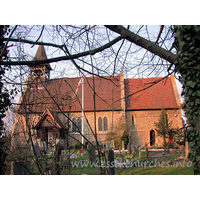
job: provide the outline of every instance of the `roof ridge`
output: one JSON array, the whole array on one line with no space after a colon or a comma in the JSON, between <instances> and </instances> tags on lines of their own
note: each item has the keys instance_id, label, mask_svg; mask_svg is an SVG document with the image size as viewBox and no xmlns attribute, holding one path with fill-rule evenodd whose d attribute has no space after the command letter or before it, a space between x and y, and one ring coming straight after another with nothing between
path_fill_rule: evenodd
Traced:
<instances>
[{"instance_id":1,"label":"roof ridge","mask_svg":"<svg viewBox=\"0 0 200 200\"><path fill-rule=\"evenodd\" d=\"M147 79L159 79L166 78L170 78L170 76L166 76L168 77L153 77L139 78L125 78L125 80L132 79L136 79L140 80Z\"/></svg>"},{"instance_id":2,"label":"roof ridge","mask_svg":"<svg viewBox=\"0 0 200 200\"><path fill-rule=\"evenodd\" d=\"M49 81L54 80L68 79L79 79L82 77L64 77L60 78L54 78L49 80ZM121 75L118 75L114 76L96 76L93 78L104 78L105 80L106 77L113 78L119 78L120 76ZM91 76L87 76L89 77L85 76L85 78L89 78L90 79L94 77Z\"/></svg>"}]
</instances>

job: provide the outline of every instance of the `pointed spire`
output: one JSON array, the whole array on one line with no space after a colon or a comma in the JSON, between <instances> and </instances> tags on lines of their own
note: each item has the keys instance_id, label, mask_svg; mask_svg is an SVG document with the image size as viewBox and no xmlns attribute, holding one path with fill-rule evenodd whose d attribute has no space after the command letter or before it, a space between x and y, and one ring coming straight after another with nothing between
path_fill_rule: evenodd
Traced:
<instances>
[{"instance_id":1,"label":"pointed spire","mask_svg":"<svg viewBox=\"0 0 200 200\"><path fill-rule=\"evenodd\" d=\"M38 49L33 60L33 61L38 60L46 60L47 58L45 50L43 45L39 45Z\"/></svg>"},{"instance_id":2,"label":"pointed spire","mask_svg":"<svg viewBox=\"0 0 200 200\"><path fill-rule=\"evenodd\" d=\"M45 49L43 45L39 45L38 49L33 60L33 61L40 60L47 60L47 57ZM52 67L51 69L50 64L45 64L51 71L52 69Z\"/></svg>"}]
</instances>

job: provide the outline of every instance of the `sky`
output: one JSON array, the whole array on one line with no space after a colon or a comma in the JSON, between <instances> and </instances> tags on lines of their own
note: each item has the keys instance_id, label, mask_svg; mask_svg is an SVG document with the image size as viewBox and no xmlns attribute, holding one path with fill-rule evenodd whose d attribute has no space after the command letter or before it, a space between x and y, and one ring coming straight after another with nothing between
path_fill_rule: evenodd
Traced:
<instances>
[{"instance_id":1,"label":"sky","mask_svg":"<svg viewBox=\"0 0 200 200\"><path fill-rule=\"evenodd\" d=\"M71 62L72 61L63 61L59 62L53 63L50 64L53 70L51 72L51 78L73 77L81 76L81 74L79 73ZM141 59L144 53L144 51L142 51L134 53L134 51L139 47L131 45L131 48L130 55L127 59L128 62L126 63L128 66L130 68L138 63L139 62L135 60L135 58L139 60ZM138 71L138 68L142 71L144 67L142 63L141 66L135 69L129 70L127 74L125 70L124 72L125 78L135 78L150 77L146 74L150 73L148 72L143 73ZM55 51L55 49L50 47L45 47L46 52L48 58L54 57L58 57L64 55L63 53L59 51ZM34 45L31 49L29 44L24 46L24 51L33 58L34 57L38 47L38 45ZM149 26L148 28L150 33L149 37L153 37L155 38L159 30L159 26ZM181 96L182 86L178 80L176 79L177 88L181 99L182 104L184 100ZM45 36L41 39L45 42L52 42L49 38L48 36L49 32L45 32ZM29 34L31 35L31 39L33 40L37 37L38 33L35 32L35 36L34 34ZM26 72L21 81L24 82L28 74ZM20 98L20 93L15 97L15 102L18 102L19 96ZM10 76L11 77L9 78L14 80L13 75L8 72L8 76ZM85 68L91 71L91 67L89 67L84 65L81 67L87 67ZM160 76L164 76L167 74L162 72L158 75ZM121 69L120 64L121 63L116 63L119 64L118 70L119 69ZM154 74L149 75L152 76L156 76L155 72ZM10 56L15 56L12 52ZM97 57L97 61L99 55L95 55ZM17 75L20 73L16 71ZM109 67L109 64L110 60L109 60L108 65ZM107 61L104 63L107 64ZM95 64L98 66L98 63ZM28 69L26 66L26 70ZM171 45L170 42L169 45ZM120 72L119 70L118 73ZM18 81L19 83L19 78Z\"/></svg>"}]
</instances>

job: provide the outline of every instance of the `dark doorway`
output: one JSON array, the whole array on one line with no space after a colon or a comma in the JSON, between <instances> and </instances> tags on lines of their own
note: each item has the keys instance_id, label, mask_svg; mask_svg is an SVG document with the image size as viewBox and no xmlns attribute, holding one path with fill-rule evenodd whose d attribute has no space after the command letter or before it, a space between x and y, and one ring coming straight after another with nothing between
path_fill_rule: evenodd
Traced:
<instances>
[{"instance_id":1,"label":"dark doorway","mask_svg":"<svg viewBox=\"0 0 200 200\"><path fill-rule=\"evenodd\" d=\"M151 131L150 132L150 146L155 146L155 131L153 130Z\"/></svg>"},{"instance_id":2,"label":"dark doorway","mask_svg":"<svg viewBox=\"0 0 200 200\"><path fill-rule=\"evenodd\" d=\"M45 128L44 133L44 140L46 143L47 145L48 143L48 130L49 129Z\"/></svg>"},{"instance_id":3,"label":"dark doorway","mask_svg":"<svg viewBox=\"0 0 200 200\"><path fill-rule=\"evenodd\" d=\"M169 142L169 147L172 148L174 147L173 140L173 134L170 134L169 136L169 140L168 144Z\"/></svg>"}]
</instances>

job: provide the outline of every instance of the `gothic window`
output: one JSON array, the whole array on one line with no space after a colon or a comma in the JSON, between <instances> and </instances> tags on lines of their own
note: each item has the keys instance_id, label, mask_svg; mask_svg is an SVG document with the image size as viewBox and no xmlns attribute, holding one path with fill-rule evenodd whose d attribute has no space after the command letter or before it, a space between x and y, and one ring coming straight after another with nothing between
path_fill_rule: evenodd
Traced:
<instances>
[{"instance_id":1,"label":"gothic window","mask_svg":"<svg viewBox=\"0 0 200 200\"><path fill-rule=\"evenodd\" d=\"M132 123L133 127L135 124L134 120L134 116L132 114Z\"/></svg>"},{"instance_id":2,"label":"gothic window","mask_svg":"<svg viewBox=\"0 0 200 200\"><path fill-rule=\"evenodd\" d=\"M98 131L102 131L102 118L100 116L98 119Z\"/></svg>"},{"instance_id":3,"label":"gothic window","mask_svg":"<svg viewBox=\"0 0 200 200\"><path fill-rule=\"evenodd\" d=\"M72 121L73 122L72 125L72 132L76 132L77 131L76 124L76 118L73 118Z\"/></svg>"},{"instance_id":4,"label":"gothic window","mask_svg":"<svg viewBox=\"0 0 200 200\"><path fill-rule=\"evenodd\" d=\"M108 129L108 121L106 117L103 118L103 123L104 131L107 131Z\"/></svg>"},{"instance_id":5,"label":"gothic window","mask_svg":"<svg viewBox=\"0 0 200 200\"><path fill-rule=\"evenodd\" d=\"M108 121L107 117L104 117L103 120L100 116L98 119L98 131L107 131L108 129Z\"/></svg>"},{"instance_id":6,"label":"gothic window","mask_svg":"<svg viewBox=\"0 0 200 200\"><path fill-rule=\"evenodd\" d=\"M77 125L80 132L82 128L82 122L81 118L78 118L77 123Z\"/></svg>"}]
</instances>

